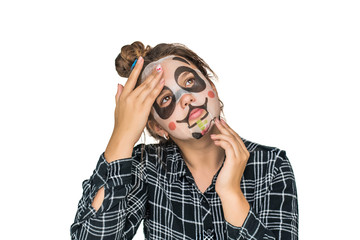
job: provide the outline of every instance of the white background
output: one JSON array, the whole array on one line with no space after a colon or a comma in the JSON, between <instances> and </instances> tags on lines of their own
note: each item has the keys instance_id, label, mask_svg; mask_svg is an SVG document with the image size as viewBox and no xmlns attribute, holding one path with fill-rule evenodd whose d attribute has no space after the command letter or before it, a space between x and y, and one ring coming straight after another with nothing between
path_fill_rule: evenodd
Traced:
<instances>
[{"instance_id":1,"label":"white background","mask_svg":"<svg viewBox=\"0 0 360 240\"><path fill-rule=\"evenodd\" d=\"M37 1L5 1L0 4L1 43L0 48L0 86L1 122L0 126L1 172L1 239L70 239L70 226L73 221L82 192L81 182L91 175L101 154L105 149L112 132L117 82L124 84L126 79L120 78L114 69L114 60L122 46L137 40L153 46L159 43L181 42L201 56L219 76L217 87L225 106L225 115L229 124L244 138L264 145L275 146L286 151L294 170L297 183L300 216L299 231L300 239L353 239L358 236L359 198L359 118L360 42L360 10L358 1L248 1L239 3L223 1L164 1ZM135 238L143 240L142 225Z\"/></svg>"}]
</instances>

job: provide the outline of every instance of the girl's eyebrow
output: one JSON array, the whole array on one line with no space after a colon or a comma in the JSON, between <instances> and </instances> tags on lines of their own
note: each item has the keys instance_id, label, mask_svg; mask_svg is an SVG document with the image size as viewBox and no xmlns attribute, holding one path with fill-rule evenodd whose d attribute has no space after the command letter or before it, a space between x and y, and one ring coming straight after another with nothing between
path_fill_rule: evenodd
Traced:
<instances>
[{"instance_id":1,"label":"girl's eyebrow","mask_svg":"<svg viewBox=\"0 0 360 240\"><path fill-rule=\"evenodd\" d=\"M174 58L171 59L173 60L177 60L185 63L189 65L191 64L186 60L182 58L178 57L174 57Z\"/></svg>"}]
</instances>

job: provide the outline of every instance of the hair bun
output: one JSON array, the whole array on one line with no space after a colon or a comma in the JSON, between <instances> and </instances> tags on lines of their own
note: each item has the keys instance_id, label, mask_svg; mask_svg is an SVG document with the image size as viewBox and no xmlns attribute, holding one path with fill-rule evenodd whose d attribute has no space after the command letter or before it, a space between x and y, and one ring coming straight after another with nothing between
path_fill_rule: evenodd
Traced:
<instances>
[{"instance_id":1,"label":"hair bun","mask_svg":"<svg viewBox=\"0 0 360 240\"><path fill-rule=\"evenodd\" d=\"M129 77L131 71L131 67L134 61L140 56L145 57L147 53L151 50L150 46L145 47L143 43L139 41L135 41L130 45L126 45L121 48L121 50L120 54L116 57L115 62L116 70L121 77Z\"/></svg>"}]
</instances>

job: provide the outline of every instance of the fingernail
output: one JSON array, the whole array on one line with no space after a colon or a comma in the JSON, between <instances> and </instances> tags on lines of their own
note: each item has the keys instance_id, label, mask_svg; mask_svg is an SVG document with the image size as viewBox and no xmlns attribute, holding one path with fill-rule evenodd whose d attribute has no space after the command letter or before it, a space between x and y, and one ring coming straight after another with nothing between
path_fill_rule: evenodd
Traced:
<instances>
[{"instance_id":1,"label":"fingernail","mask_svg":"<svg viewBox=\"0 0 360 240\"><path fill-rule=\"evenodd\" d=\"M161 72L162 70L162 68L160 64L158 66L157 64L156 70L157 72Z\"/></svg>"},{"instance_id":2,"label":"fingernail","mask_svg":"<svg viewBox=\"0 0 360 240\"><path fill-rule=\"evenodd\" d=\"M217 135L214 134L211 134L210 137L213 138Z\"/></svg>"},{"instance_id":3,"label":"fingernail","mask_svg":"<svg viewBox=\"0 0 360 240\"><path fill-rule=\"evenodd\" d=\"M160 85L164 84L165 81L164 77L162 80L161 78Z\"/></svg>"},{"instance_id":4,"label":"fingernail","mask_svg":"<svg viewBox=\"0 0 360 240\"><path fill-rule=\"evenodd\" d=\"M143 59L141 56L138 58L138 62L141 62Z\"/></svg>"}]
</instances>

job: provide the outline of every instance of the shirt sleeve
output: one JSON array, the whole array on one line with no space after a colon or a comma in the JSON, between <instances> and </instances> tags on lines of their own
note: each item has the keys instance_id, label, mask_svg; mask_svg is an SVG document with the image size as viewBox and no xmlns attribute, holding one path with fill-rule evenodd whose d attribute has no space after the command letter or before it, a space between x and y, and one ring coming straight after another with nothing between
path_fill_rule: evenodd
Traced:
<instances>
[{"instance_id":1,"label":"shirt sleeve","mask_svg":"<svg viewBox=\"0 0 360 240\"><path fill-rule=\"evenodd\" d=\"M136 232L145 214L145 207L147 199L146 172L146 161L142 159L147 157L145 149L142 148L143 145L137 145L133 151L132 158L121 159L108 163L105 158L103 152L98 161L96 168L90 178L82 182L83 194L78 204L78 208L74 222L71 226L70 231L72 240L119 239L132 239ZM98 190L104 186L105 192L104 199L100 208L96 211L91 204Z\"/></svg>"},{"instance_id":2,"label":"shirt sleeve","mask_svg":"<svg viewBox=\"0 0 360 240\"><path fill-rule=\"evenodd\" d=\"M281 150L277 157L274 169L274 177L271 182L268 190L265 195L260 211L258 213L251 207L242 227L236 227L226 221L226 227L228 239L281 239L298 240L298 206L296 185L293 171L285 151Z\"/></svg>"}]
</instances>

